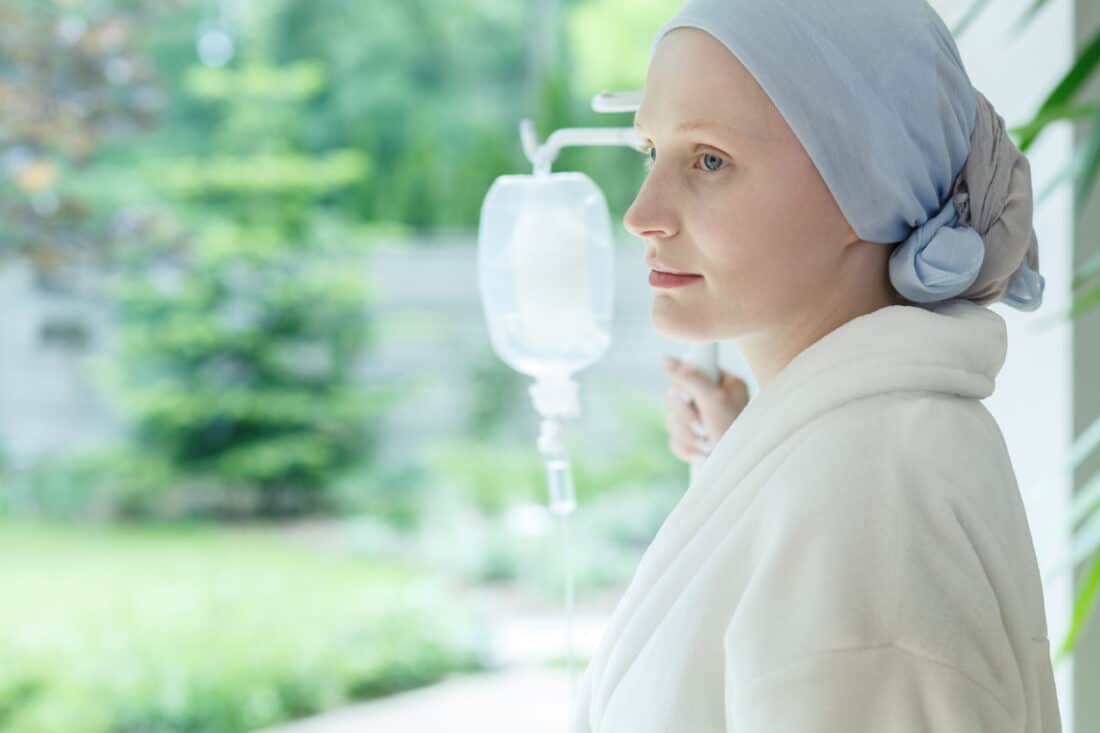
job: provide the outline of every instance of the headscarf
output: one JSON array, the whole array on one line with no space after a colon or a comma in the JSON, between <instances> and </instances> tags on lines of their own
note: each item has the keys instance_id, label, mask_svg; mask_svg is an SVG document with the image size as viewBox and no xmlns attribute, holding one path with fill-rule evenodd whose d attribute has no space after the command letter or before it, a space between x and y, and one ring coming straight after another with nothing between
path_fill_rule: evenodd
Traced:
<instances>
[{"instance_id":1,"label":"headscarf","mask_svg":"<svg viewBox=\"0 0 1100 733\"><path fill-rule=\"evenodd\" d=\"M675 27L697 27L724 44L755 78L801 142L855 233L863 240L896 245L889 258L889 276L894 288L910 302L929 303L959 297L983 304L999 301L1026 312L1040 307L1045 282L1039 270L1029 162L1006 133L1002 117L971 84L950 31L926 0L690 0L661 28L651 46L651 58L662 38Z\"/></svg>"}]
</instances>

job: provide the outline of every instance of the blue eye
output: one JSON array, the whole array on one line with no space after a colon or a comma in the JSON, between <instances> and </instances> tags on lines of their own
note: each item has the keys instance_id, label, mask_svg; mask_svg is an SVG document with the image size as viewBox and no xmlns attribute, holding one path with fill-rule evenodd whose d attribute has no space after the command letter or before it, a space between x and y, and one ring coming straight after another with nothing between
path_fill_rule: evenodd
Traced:
<instances>
[{"instance_id":1,"label":"blue eye","mask_svg":"<svg viewBox=\"0 0 1100 733\"><path fill-rule=\"evenodd\" d=\"M726 162L722 158L716 155L708 153L704 153L703 156L704 164L704 168L709 171L714 171L721 170L721 163ZM718 161L717 165L720 167L711 168L706 162L708 159Z\"/></svg>"},{"instance_id":2,"label":"blue eye","mask_svg":"<svg viewBox=\"0 0 1100 733\"><path fill-rule=\"evenodd\" d=\"M728 162L720 156L710 153L702 153L701 157L704 162L703 169L709 172L716 172L723 169ZM651 170L655 163L656 157L656 148L651 146L644 148L639 150L648 157L645 162L646 171Z\"/></svg>"}]
</instances>

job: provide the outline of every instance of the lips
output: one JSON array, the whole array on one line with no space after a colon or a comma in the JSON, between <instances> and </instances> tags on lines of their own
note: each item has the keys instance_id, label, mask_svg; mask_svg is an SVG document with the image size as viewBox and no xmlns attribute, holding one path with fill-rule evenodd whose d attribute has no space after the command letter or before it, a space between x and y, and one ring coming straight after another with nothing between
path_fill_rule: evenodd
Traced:
<instances>
[{"instance_id":1,"label":"lips","mask_svg":"<svg viewBox=\"0 0 1100 733\"><path fill-rule=\"evenodd\" d=\"M651 258L647 257L645 261L652 270L663 273L679 275L698 275L698 273L694 273L670 266L655 258Z\"/></svg>"},{"instance_id":2,"label":"lips","mask_svg":"<svg viewBox=\"0 0 1100 733\"><path fill-rule=\"evenodd\" d=\"M703 279L701 275L681 275L665 273L657 270L650 271L649 280L650 285L661 288L674 288L691 284Z\"/></svg>"}]
</instances>

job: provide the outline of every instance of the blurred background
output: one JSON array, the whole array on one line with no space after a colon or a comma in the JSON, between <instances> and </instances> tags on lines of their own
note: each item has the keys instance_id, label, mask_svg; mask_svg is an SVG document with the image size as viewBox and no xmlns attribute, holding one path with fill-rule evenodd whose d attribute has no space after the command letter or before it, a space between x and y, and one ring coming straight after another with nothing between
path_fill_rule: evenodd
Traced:
<instances>
[{"instance_id":1,"label":"blurred background","mask_svg":"<svg viewBox=\"0 0 1100 733\"><path fill-rule=\"evenodd\" d=\"M623 231L622 218L644 176L643 156L628 148L566 148L553 168L587 173L606 194L616 243L615 321L606 357L579 375L582 417L566 425L579 505L566 530L550 512L528 379L500 362L490 344L477 289L477 227L482 200L497 175L531 172L519 142L519 120L531 117L541 138L563 127L630 126L633 115L591 112L593 94L642 88L652 35L681 5L680 0L455 0L444 7L424 0L0 0L0 732L45 733L412 731L565 731L570 697L564 588L569 565L575 594L569 634L579 674L649 541L687 486L689 469L668 450L660 356L687 350L652 331L642 243ZM1087 0L942 0L933 3L955 31L971 80L992 101L1031 162L1046 303L1033 315L994 305L1009 323L1010 353L989 406L1003 428L1027 507L1044 580L1065 731L1100 731L1100 624L1090 624L1100 590L1100 256L1094 178L1100 162L1100 10ZM732 343L722 343L721 366L752 380Z\"/></svg>"}]
</instances>

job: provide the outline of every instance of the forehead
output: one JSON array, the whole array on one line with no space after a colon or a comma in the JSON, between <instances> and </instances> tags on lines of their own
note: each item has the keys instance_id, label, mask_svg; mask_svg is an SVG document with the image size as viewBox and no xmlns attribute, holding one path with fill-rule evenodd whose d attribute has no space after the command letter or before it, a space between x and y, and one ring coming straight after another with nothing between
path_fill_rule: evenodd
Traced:
<instances>
[{"instance_id":1,"label":"forehead","mask_svg":"<svg viewBox=\"0 0 1100 733\"><path fill-rule=\"evenodd\" d=\"M696 118L682 121L674 127L674 131L683 133L702 130L720 132L738 138L760 139L758 134L744 131L737 125L715 119L703 118ZM634 120L634 128L640 132L644 133L650 130L641 119L639 113Z\"/></svg>"},{"instance_id":2,"label":"forehead","mask_svg":"<svg viewBox=\"0 0 1100 733\"><path fill-rule=\"evenodd\" d=\"M661 39L650 64L640 105L633 125L641 132L650 134L710 130L733 138L759 141L768 137L779 113L755 79L730 50L708 33L694 28L676 28Z\"/></svg>"}]
</instances>

